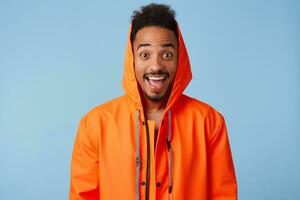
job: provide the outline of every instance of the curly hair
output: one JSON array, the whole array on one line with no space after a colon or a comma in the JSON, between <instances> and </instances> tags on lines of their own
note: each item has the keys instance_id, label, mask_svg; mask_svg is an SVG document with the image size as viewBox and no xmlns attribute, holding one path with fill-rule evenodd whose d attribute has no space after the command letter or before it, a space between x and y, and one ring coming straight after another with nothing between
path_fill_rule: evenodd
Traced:
<instances>
[{"instance_id":1,"label":"curly hair","mask_svg":"<svg viewBox=\"0 0 300 200\"><path fill-rule=\"evenodd\" d=\"M163 4L159 4L151 3L151 4L141 7L140 10L136 10L134 11L132 16L131 17L132 28L130 38L132 43L135 39L136 35L139 30L147 26L158 26L163 28L167 28L175 33L177 39L178 39L177 24L176 20L175 18L176 14L174 10L170 8L170 6Z\"/></svg>"}]
</instances>

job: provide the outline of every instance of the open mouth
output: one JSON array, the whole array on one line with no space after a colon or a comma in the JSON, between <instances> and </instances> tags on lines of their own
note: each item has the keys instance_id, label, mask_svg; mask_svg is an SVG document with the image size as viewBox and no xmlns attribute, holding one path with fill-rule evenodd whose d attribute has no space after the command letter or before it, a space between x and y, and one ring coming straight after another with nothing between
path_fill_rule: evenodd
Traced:
<instances>
[{"instance_id":1,"label":"open mouth","mask_svg":"<svg viewBox=\"0 0 300 200\"><path fill-rule=\"evenodd\" d=\"M147 81L148 82L151 89L155 91L161 91L159 90L163 89L164 85L165 85L165 81L169 78L169 75L168 74L164 74L154 75L148 74L150 75L145 75L145 77L144 77Z\"/></svg>"}]
</instances>

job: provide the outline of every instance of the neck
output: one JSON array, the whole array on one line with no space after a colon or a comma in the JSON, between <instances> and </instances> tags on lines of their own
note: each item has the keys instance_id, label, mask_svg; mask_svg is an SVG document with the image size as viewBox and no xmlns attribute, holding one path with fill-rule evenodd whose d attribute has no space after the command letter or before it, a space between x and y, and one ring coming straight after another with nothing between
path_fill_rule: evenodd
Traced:
<instances>
[{"instance_id":1,"label":"neck","mask_svg":"<svg viewBox=\"0 0 300 200\"><path fill-rule=\"evenodd\" d=\"M145 98L143 102L144 105L143 106L145 110L146 113L154 113L163 111L165 107L165 100L160 101L158 102L152 101L148 99Z\"/></svg>"},{"instance_id":2,"label":"neck","mask_svg":"<svg viewBox=\"0 0 300 200\"><path fill-rule=\"evenodd\" d=\"M155 121L155 129L156 133L158 131L162 116L163 113L165 108L166 103L166 100L165 100L158 102L153 101L144 98L143 100L143 104L145 117L147 120L151 120Z\"/></svg>"}]
</instances>

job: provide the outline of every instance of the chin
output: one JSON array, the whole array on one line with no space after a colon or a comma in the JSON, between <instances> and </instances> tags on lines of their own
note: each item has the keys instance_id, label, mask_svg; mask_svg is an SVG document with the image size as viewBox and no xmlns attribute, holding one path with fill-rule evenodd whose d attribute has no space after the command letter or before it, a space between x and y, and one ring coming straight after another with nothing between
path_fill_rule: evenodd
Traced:
<instances>
[{"instance_id":1,"label":"chin","mask_svg":"<svg viewBox=\"0 0 300 200\"><path fill-rule=\"evenodd\" d=\"M162 102L164 100L165 96L165 94L148 94L146 93L145 95L148 100L155 102Z\"/></svg>"}]
</instances>

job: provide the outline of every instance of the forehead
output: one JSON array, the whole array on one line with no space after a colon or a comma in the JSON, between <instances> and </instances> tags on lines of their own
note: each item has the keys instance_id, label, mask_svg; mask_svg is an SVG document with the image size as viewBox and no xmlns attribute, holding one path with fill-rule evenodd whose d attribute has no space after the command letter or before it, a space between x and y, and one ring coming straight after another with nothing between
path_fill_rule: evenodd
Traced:
<instances>
[{"instance_id":1,"label":"forehead","mask_svg":"<svg viewBox=\"0 0 300 200\"><path fill-rule=\"evenodd\" d=\"M166 28L159 27L157 26L149 26L141 29L137 32L136 37L133 43L134 46L138 45L142 43L148 43L151 45L156 45L167 43L173 43L174 46L177 46L177 39L175 34L173 31Z\"/></svg>"}]
</instances>

